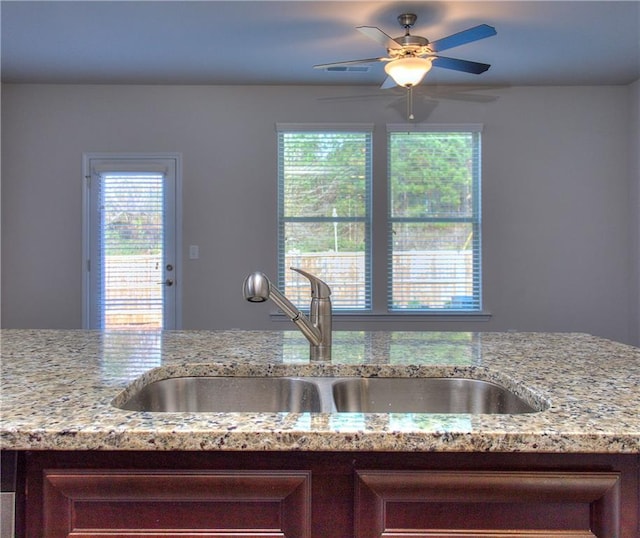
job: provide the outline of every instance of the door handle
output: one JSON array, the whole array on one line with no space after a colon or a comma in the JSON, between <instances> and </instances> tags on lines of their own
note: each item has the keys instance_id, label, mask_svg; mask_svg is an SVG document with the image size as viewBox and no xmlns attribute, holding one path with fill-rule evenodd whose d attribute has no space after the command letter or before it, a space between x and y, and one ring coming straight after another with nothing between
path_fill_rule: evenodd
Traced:
<instances>
[{"instance_id":1,"label":"door handle","mask_svg":"<svg viewBox=\"0 0 640 538\"><path fill-rule=\"evenodd\" d=\"M174 280L172 279L166 279L165 281L161 282L160 282L157 284L164 285L165 285L169 287L173 285L174 284Z\"/></svg>"}]
</instances>

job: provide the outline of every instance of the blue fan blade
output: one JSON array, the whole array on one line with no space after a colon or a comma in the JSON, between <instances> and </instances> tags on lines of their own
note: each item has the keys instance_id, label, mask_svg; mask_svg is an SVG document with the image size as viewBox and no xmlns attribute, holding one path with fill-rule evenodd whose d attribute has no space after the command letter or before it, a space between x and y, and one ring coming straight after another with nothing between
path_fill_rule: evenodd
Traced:
<instances>
[{"instance_id":1,"label":"blue fan blade","mask_svg":"<svg viewBox=\"0 0 640 538\"><path fill-rule=\"evenodd\" d=\"M396 82L394 81L392 77L388 76L387 76L385 80L382 84L380 88L381 89L387 89L392 88L397 86Z\"/></svg>"},{"instance_id":2,"label":"blue fan blade","mask_svg":"<svg viewBox=\"0 0 640 538\"><path fill-rule=\"evenodd\" d=\"M487 64L452 58L438 56L433 58L432 65L438 67L475 74L480 74L486 71L490 68L490 64Z\"/></svg>"},{"instance_id":3,"label":"blue fan blade","mask_svg":"<svg viewBox=\"0 0 640 538\"><path fill-rule=\"evenodd\" d=\"M492 36L497 34L495 28L486 24L482 24L443 38L430 43L430 47L434 52L438 52Z\"/></svg>"}]
</instances>

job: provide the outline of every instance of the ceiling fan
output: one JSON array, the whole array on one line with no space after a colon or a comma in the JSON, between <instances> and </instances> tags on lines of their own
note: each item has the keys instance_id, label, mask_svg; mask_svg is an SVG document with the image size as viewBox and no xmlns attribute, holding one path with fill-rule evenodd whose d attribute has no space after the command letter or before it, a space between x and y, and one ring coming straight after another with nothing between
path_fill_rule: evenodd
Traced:
<instances>
[{"instance_id":1,"label":"ceiling fan","mask_svg":"<svg viewBox=\"0 0 640 538\"><path fill-rule=\"evenodd\" d=\"M318 69L327 69L363 65L379 62L386 62L385 71L388 76L381 88L389 88L397 85L409 88L419 84L429 70L434 66L474 74L480 74L490 69L488 64L441 56L438 54L442 51L496 35L495 28L486 24L482 24L432 42L425 37L409 34L417 19L417 15L410 13L405 13L397 17L398 22L405 31L403 36L393 38L378 28L369 26L361 26L356 29L386 48L388 57L382 57L314 65Z\"/></svg>"}]
</instances>

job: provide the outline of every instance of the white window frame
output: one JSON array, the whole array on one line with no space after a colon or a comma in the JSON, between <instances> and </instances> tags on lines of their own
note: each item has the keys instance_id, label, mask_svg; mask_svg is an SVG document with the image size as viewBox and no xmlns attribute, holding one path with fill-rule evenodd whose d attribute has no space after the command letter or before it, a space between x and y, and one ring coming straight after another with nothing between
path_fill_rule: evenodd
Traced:
<instances>
[{"instance_id":1,"label":"white window frame","mask_svg":"<svg viewBox=\"0 0 640 538\"><path fill-rule=\"evenodd\" d=\"M334 313L364 313L371 312L372 306L371 266L372 250L372 234L371 229L372 209L371 204L373 176L372 178L373 129L374 125L370 123L335 123L304 124L276 123L276 130L278 137L278 244L277 252L278 285L282 291L286 290L284 285L286 274L289 268L285 267L284 242L284 227L286 223L291 221L284 216L283 199L283 183L284 179L280 152L284 149L281 143L282 135L290 133L367 133L369 137L367 161L366 167L368 184L366 188L366 213L364 217L355 219L345 219L351 222L356 221L363 222L365 229L365 258L364 262L365 280L365 305L361 308L351 310L334 306ZM327 218L309 218L309 221L321 222ZM308 308L308 304L301 304L297 306L304 310ZM316 275L322 279L324 275Z\"/></svg>"},{"instance_id":2,"label":"white window frame","mask_svg":"<svg viewBox=\"0 0 640 538\"><path fill-rule=\"evenodd\" d=\"M482 266L482 244L480 243L478 258L475 262L479 271L480 310L456 310L452 309L416 310L390 310L389 297L390 292L388 280L390 268L389 251L389 228L390 224L389 201L390 182L388 164L388 133L394 131L420 131L424 132L443 131L456 132L473 131L482 132L483 124L387 124L385 136L377 136L374 131L373 124L328 124L320 123L290 124L278 123L275 131L321 131L332 132L352 129L356 130L366 125L372 132L372 179L370 208L371 214L370 272L371 308L367 310L334 310L334 318L355 322L369 322L446 321L465 322L488 321L492 314L485 309L483 293ZM477 207L480 228L482 219L482 205L481 198L482 178L480 177L475 203ZM282 313L273 311L271 316L274 321L289 320ZM284 262L278 250L277 266L282 273ZM480 161L479 172L481 177L482 166ZM480 160L482 149L480 146Z\"/></svg>"},{"instance_id":3,"label":"white window frame","mask_svg":"<svg viewBox=\"0 0 640 538\"><path fill-rule=\"evenodd\" d=\"M482 205L481 201L482 169L482 147L481 136L483 128L483 124L430 124L387 124L387 130L386 151L388 160L390 148L389 140L392 133L439 133L475 133L479 134L477 161L475 165L473 187L473 216L463 219L474 227L474 243L478 245L473 250L473 275L474 301L477 301L479 309L445 309L423 310L419 309L411 310L394 309L391 303L392 299L391 280L392 252L391 243L393 239L392 230L393 223L404 219L394 219L391 214L390 202L391 188L390 167L391 163L387 161L387 226L388 231L386 251L387 271L386 275L387 311L393 315L416 315L425 316L431 319L441 316L445 318L470 316L475 317L481 316L488 317L487 313L483 311L482 252ZM415 218L415 222L445 222L450 219L442 218L427 218L420 220Z\"/></svg>"}]
</instances>

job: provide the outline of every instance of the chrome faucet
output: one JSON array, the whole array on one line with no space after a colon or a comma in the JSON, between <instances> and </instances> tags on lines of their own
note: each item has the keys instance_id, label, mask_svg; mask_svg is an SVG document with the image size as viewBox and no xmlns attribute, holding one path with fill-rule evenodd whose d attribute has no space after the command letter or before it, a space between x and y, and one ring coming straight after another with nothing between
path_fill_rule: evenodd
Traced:
<instances>
[{"instance_id":1,"label":"chrome faucet","mask_svg":"<svg viewBox=\"0 0 640 538\"><path fill-rule=\"evenodd\" d=\"M263 272L255 272L247 276L244 282L243 291L245 299L251 302L263 302L271 298L285 314L300 330L310 343L310 360L331 360L332 332L332 309L330 297L331 291L327 284L315 276L300 269L290 267L295 271L306 277L311 283L311 304L308 318L291 303L270 281Z\"/></svg>"}]
</instances>

